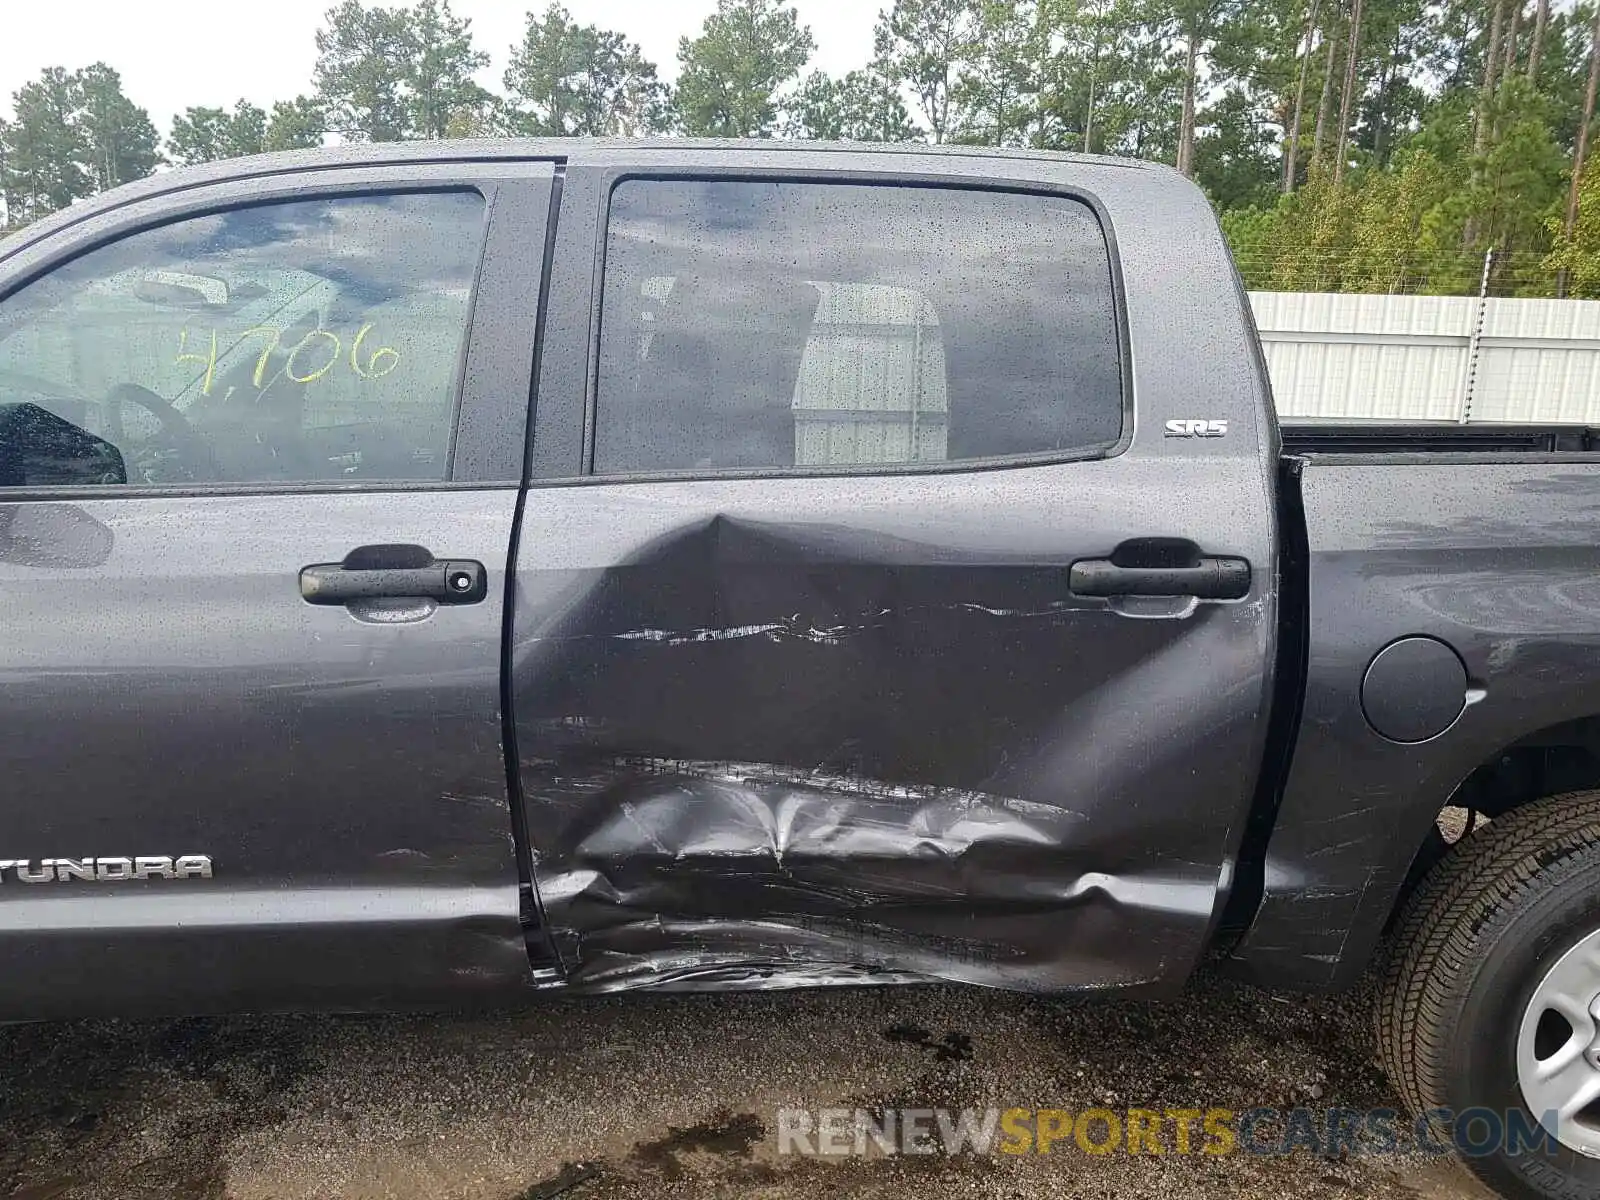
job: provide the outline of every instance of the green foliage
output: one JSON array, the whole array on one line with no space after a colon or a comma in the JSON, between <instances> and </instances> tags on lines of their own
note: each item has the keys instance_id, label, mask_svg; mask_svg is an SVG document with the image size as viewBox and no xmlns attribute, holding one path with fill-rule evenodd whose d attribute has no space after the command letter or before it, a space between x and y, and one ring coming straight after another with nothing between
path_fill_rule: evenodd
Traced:
<instances>
[{"instance_id":1,"label":"green foliage","mask_svg":"<svg viewBox=\"0 0 1600 1200\"><path fill-rule=\"evenodd\" d=\"M1197 138L1195 174L1217 205L1224 211L1271 203L1282 171L1278 155L1278 135L1240 89L1230 89L1206 110L1208 129Z\"/></svg>"},{"instance_id":2,"label":"green foliage","mask_svg":"<svg viewBox=\"0 0 1600 1200\"><path fill-rule=\"evenodd\" d=\"M874 35L874 72L892 86L910 93L928 134L935 143L946 141L951 129L952 92L960 65L967 60L977 39L977 15L970 0L894 0L893 6L880 12Z\"/></svg>"},{"instance_id":3,"label":"green foliage","mask_svg":"<svg viewBox=\"0 0 1600 1200\"><path fill-rule=\"evenodd\" d=\"M1440 161L1424 149L1408 154L1394 171L1361 173L1337 185L1319 168L1297 192L1281 196L1272 207L1256 206L1223 214L1222 222L1248 286L1276 290L1337 291L1379 293L1462 292L1477 284L1481 253L1462 253L1459 244L1462 218L1456 198L1466 183L1466 167Z\"/></svg>"},{"instance_id":4,"label":"green foliage","mask_svg":"<svg viewBox=\"0 0 1600 1200\"><path fill-rule=\"evenodd\" d=\"M881 77L869 71L857 70L836 81L820 71L806 77L790 105L790 130L795 136L826 140L901 142L915 139L918 133L898 89Z\"/></svg>"},{"instance_id":5,"label":"green foliage","mask_svg":"<svg viewBox=\"0 0 1600 1200\"><path fill-rule=\"evenodd\" d=\"M1341 290L1380 292L1466 291L1478 264L1478 254L1460 254L1459 213L1454 210L1455 199L1466 182L1461 165L1452 165L1421 150L1407 156L1395 171L1367 173L1347 189L1352 193L1349 208L1351 254L1343 268Z\"/></svg>"},{"instance_id":6,"label":"green foliage","mask_svg":"<svg viewBox=\"0 0 1600 1200\"><path fill-rule=\"evenodd\" d=\"M58 66L46 69L38 79L22 86L13 96L13 118L3 133L4 185L11 222L32 221L93 193L93 178L85 161L87 152L78 117L78 91L74 76Z\"/></svg>"},{"instance_id":7,"label":"green foliage","mask_svg":"<svg viewBox=\"0 0 1600 1200\"><path fill-rule=\"evenodd\" d=\"M776 131L781 89L796 77L815 47L809 27L800 26L796 10L775 0L718 0L717 11L707 18L698 38L681 38L678 55L681 69L674 99L678 120L685 132L693 136L726 137L767 137Z\"/></svg>"},{"instance_id":8,"label":"green foliage","mask_svg":"<svg viewBox=\"0 0 1600 1200\"><path fill-rule=\"evenodd\" d=\"M158 135L145 110L133 104L122 91L119 74L102 62L71 73L60 67L49 68L13 95L13 119L0 130L0 187L4 192L11 223L28 222L91 194L148 175L161 161Z\"/></svg>"},{"instance_id":9,"label":"green foliage","mask_svg":"<svg viewBox=\"0 0 1600 1200\"><path fill-rule=\"evenodd\" d=\"M105 190L150 174L162 160L159 151L159 136L146 111L133 104L123 93L119 74L104 63L96 63L77 73L75 78L78 106L76 123L89 174L97 190Z\"/></svg>"},{"instance_id":10,"label":"green foliage","mask_svg":"<svg viewBox=\"0 0 1600 1200\"><path fill-rule=\"evenodd\" d=\"M1600 155L1589 158L1579 184L1577 218L1570 236L1563 233L1561 217L1551 216L1545 225L1552 240L1552 248L1544 263L1548 270L1562 273L1568 295L1577 298L1600 299Z\"/></svg>"},{"instance_id":11,"label":"green foliage","mask_svg":"<svg viewBox=\"0 0 1600 1200\"><path fill-rule=\"evenodd\" d=\"M1477 218L1478 245L1495 247L1504 252L1515 252L1542 245L1546 219L1564 201L1568 171L1567 156L1554 139L1542 99L1518 77L1501 89L1488 113L1497 132L1481 162L1475 187L1464 199Z\"/></svg>"},{"instance_id":12,"label":"green foliage","mask_svg":"<svg viewBox=\"0 0 1600 1200\"><path fill-rule=\"evenodd\" d=\"M173 162L180 165L190 165L262 152L266 144L267 117L265 111L240 99L231 114L221 108L191 107L173 118L172 131L167 140L167 151Z\"/></svg>"},{"instance_id":13,"label":"green foliage","mask_svg":"<svg viewBox=\"0 0 1600 1200\"><path fill-rule=\"evenodd\" d=\"M959 71L952 95L959 114L954 140L987 145L1026 145L1036 143L1040 132L1038 99L1050 32L1036 0L978 0L969 57Z\"/></svg>"},{"instance_id":14,"label":"green foliage","mask_svg":"<svg viewBox=\"0 0 1600 1200\"><path fill-rule=\"evenodd\" d=\"M656 69L624 35L592 25L578 26L561 4L552 2L542 17L529 13L524 38L513 50L503 81L510 98L504 119L508 131L526 136L635 136L664 130L668 122L666 89L657 78Z\"/></svg>"},{"instance_id":15,"label":"green foliage","mask_svg":"<svg viewBox=\"0 0 1600 1200\"><path fill-rule=\"evenodd\" d=\"M359 0L346 0L325 14L326 25L315 34L318 54L313 76L318 107L333 129L352 140L376 142L446 137L464 119L470 124L487 112L493 97L473 80L473 74L488 64L488 55L473 48L469 20L454 17L448 0L421 0L412 8L364 7Z\"/></svg>"},{"instance_id":16,"label":"green foliage","mask_svg":"<svg viewBox=\"0 0 1600 1200\"><path fill-rule=\"evenodd\" d=\"M327 119L319 106L313 99L298 95L294 100L275 102L268 120L263 140L263 148L268 151L277 151L318 147L322 144Z\"/></svg>"},{"instance_id":17,"label":"green foliage","mask_svg":"<svg viewBox=\"0 0 1600 1200\"><path fill-rule=\"evenodd\" d=\"M451 135L453 121L482 112L491 100L490 94L472 80L475 72L488 65L489 55L473 48L469 20L453 16L448 0L421 0L411 11L401 10L405 23L403 77L406 85L407 125L409 136L436 139Z\"/></svg>"},{"instance_id":18,"label":"green foliage","mask_svg":"<svg viewBox=\"0 0 1600 1200\"><path fill-rule=\"evenodd\" d=\"M412 108L404 94L407 32L405 11L363 6L358 0L345 0L325 14L326 26L316 32L317 58L313 74L317 102L333 129L350 140L380 142L400 140L410 132Z\"/></svg>"}]
</instances>

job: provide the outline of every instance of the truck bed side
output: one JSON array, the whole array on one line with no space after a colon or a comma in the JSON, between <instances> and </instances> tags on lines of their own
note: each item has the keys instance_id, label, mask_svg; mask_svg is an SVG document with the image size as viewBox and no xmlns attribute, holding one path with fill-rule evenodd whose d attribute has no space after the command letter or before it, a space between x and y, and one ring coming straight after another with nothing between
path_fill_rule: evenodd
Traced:
<instances>
[{"instance_id":1,"label":"truck bed side","mask_svg":"<svg viewBox=\"0 0 1600 1200\"><path fill-rule=\"evenodd\" d=\"M1600 550L1594 533L1600 513L1600 461L1571 454L1313 455L1289 463L1299 480L1308 549L1308 624L1303 711L1277 808L1264 862L1262 902L1254 922L1230 956L1233 971L1272 985L1335 988L1354 982L1368 959L1444 806L1456 802L1493 814L1535 795L1592 784L1600 775L1600 761L1590 749L1600 709ZM1403 638L1437 638L1458 655L1466 677L1460 715L1442 733L1405 743L1378 734L1363 706L1363 682L1377 653ZM1418 712L1440 685L1419 673L1399 674L1386 699Z\"/></svg>"}]
</instances>

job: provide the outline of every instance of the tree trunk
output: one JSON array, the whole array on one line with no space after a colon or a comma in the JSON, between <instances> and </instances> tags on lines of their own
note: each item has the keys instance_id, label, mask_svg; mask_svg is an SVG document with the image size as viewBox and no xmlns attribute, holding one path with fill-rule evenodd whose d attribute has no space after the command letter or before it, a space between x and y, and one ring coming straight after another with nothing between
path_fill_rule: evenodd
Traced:
<instances>
[{"instance_id":1,"label":"tree trunk","mask_svg":"<svg viewBox=\"0 0 1600 1200\"><path fill-rule=\"evenodd\" d=\"M1394 79L1400 54L1400 33L1397 28L1393 45L1385 57L1378 84L1372 136L1373 158L1380 168L1386 170L1389 166L1390 145L1389 106L1390 89Z\"/></svg>"},{"instance_id":2,"label":"tree trunk","mask_svg":"<svg viewBox=\"0 0 1600 1200\"><path fill-rule=\"evenodd\" d=\"M1330 23L1325 42L1324 74L1313 141L1312 164L1320 164L1323 154L1325 131L1332 124L1332 85L1340 33L1336 19Z\"/></svg>"},{"instance_id":3,"label":"tree trunk","mask_svg":"<svg viewBox=\"0 0 1600 1200\"><path fill-rule=\"evenodd\" d=\"M1503 88L1516 70L1517 44L1524 0L1511 0L1511 17L1508 34L1503 45L1501 83Z\"/></svg>"},{"instance_id":4,"label":"tree trunk","mask_svg":"<svg viewBox=\"0 0 1600 1200\"><path fill-rule=\"evenodd\" d=\"M1476 113L1473 152L1472 178L1475 185L1481 180L1483 158L1489 148L1492 130L1492 113L1497 87L1497 69L1501 52L1503 19L1505 0L1492 0L1493 9ZM1471 250L1477 243L1480 230L1479 216L1473 212L1464 223L1462 235L1462 251Z\"/></svg>"},{"instance_id":5,"label":"tree trunk","mask_svg":"<svg viewBox=\"0 0 1600 1200\"><path fill-rule=\"evenodd\" d=\"M1303 105L1309 65L1312 54L1312 44L1316 30L1316 18L1320 0L1309 0L1303 48L1293 110L1293 116L1288 141L1285 170L1281 190L1285 193L1292 193L1296 185L1297 162L1303 113Z\"/></svg>"},{"instance_id":6,"label":"tree trunk","mask_svg":"<svg viewBox=\"0 0 1600 1200\"><path fill-rule=\"evenodd\" d=\"M1535 24L1530 46L1527 69L1527 79L1536 86L1542 48L1542 44L1549 16L1549 0L1537 0Z\"/></svg>"},{"instance_id":7,"label":"tree trunk","mask_svg":"<svg viewBox=\"0 0 1600 1200\"><path fill-rule=\"evenodd\" d=\"M1199 35L1198 26L1192 27L1188 38L1182 113L1176 167L1181 174L1192 178L1195 134L1196 82Z\"/></svg>"},{"instance_id":8,"label":"tree trunk","mask_svg":"<svg viewBox=\"0 0 1600 1200\"><path fill-rule=\"evenodd\" d=\"M1492 0L1494 4L1475 125L1474 146L1474 155L1481 158L1488 146L1491 122L1489 118L1495 92L1496 74L1502 39L1504 0Z\"/></svg>"},{"instance_id":9,"label":"tree trunk","mask_svg":"<svg viewBox=\"0 0 1600 1200\"><path fill-rule=\"evenodd\" d=\"M1588 147L1589 133L1595 110L1597 87L1600 82L1600 4L1597 4L1591 34L1587 82L1582 117L1578 130L1572 174L1563 227L1564 236L1570 239L1577 217L1580 182L1583 174ZM1561 290L1564 294L1564 276Z\"/></svg>"},{"instance_id":10,"label":"tree trunk","mask_svg":"<svg viewBox=\"0 0 1600 1200\"><path fill-rule=\"evenodd\" d=\"M1096 80L1092 70L1089 79L1088 99L1082 142L1082 149L1085 154L1092 153L1092 139Z\"/></svg>"},{"instance_id":11,"label":"tree trunk","mask_svg":"<svg viewBox=\"0 0 1600 1200\"><path fill-rule=\"evenodd\" d=\"M1336 187L1341 183L1346 163L1351 111L1357 84L1363 0L1354 0L1353 4L1350 29L1347 39L1347 49L1345 71L1340 106L1339 127L1337 137L1333 179Z\"/></svg>"},{"instance_id":12,"label":"tree trunk","mask_svg":"<svg viewBox=\"0 0 1600 1200\"><path fill-rule=\"evenodd\" d=\"M1082 143L1083 153L1092 153L1092 137L1095 109L1096 88L1099 58L1101 47L1101 27L1098 22L1101 15L1097 11L1095 31L1091 55L1088 86L1088 94Z\"/></svg>"}]
</instances>

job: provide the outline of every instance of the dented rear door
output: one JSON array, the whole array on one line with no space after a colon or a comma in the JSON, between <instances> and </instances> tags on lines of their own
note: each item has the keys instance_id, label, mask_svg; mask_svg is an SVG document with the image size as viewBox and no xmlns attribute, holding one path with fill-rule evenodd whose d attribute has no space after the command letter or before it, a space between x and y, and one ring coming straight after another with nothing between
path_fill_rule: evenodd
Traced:
<instances>
[{"instance_id":1,"label":"dented rear door","mask_svg":"<svg viewBox=\"0 0 1600 1200\"><path fill-rule=\"evenodd\" d=\"M544 914L569 979L586 989L736 987L929 978L1042 990L1170 985L1196 961L1230 871L1261 755L1275 603L1269 440L1258 419L1266 400L1220 240L1199 192L1170 174L1038 159L687 149L590 152L569 165L555 246L531 462L515 557L510 676L522 811Z\"/></svg>"}]
</instances>

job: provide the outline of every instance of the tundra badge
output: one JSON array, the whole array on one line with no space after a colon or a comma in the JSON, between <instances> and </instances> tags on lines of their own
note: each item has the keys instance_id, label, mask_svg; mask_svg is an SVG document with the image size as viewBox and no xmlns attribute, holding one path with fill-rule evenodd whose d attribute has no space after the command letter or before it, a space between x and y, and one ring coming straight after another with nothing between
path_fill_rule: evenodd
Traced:
<instances>
[{"instance_id":1,"label":"tundra badge","mask_svg":"<svg viewBox=\"0 0 1600 1200\"><path fill-rule=\"evenodd\" d=\"M155 879L211 878L214 872L210 855L185 855L180 857L159 856L58 858L30 859L17 860L0 859L0 881L11 879L25 883L69 882L75 880L102 882Z\"/></svg>"}]
</instances>

